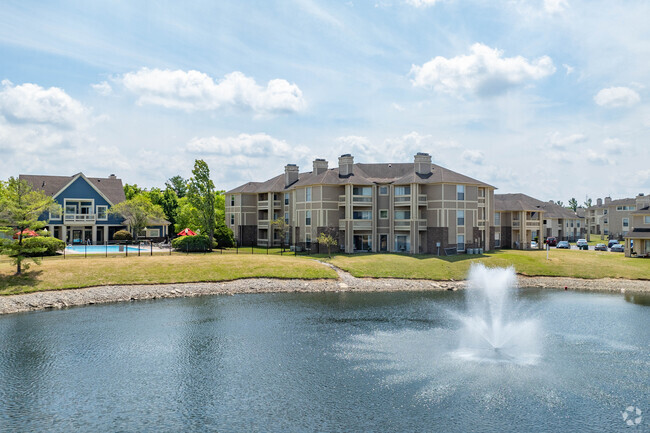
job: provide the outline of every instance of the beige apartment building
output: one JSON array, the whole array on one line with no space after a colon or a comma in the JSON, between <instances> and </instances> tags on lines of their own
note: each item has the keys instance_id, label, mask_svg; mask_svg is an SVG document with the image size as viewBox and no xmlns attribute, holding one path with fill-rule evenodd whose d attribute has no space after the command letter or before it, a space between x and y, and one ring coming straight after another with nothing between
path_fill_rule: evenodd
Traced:
<instances>
[{"instance_id":1,"label":"beige apartment building","mask_svg":"<svg viewBox=\"0 0 650 433\"><path fill-rule=\"evenodd\" d=\"M516 193L512 194L495 194L495 246L504 248L521 249L530 249L532 240L537 242L540 249L545 238L553 236L560 240L574 241L583 236L586 232L583 219L571 210L558 205L552 202L544 202L524 194Z\"/></svg>"},{"instance_id":2,"label":"beige apartment building","mask_svg":"<svg viewBox=\"0 0 650 433\"><path fill-rule=\"evenodd\" d=\"M412 163L383 163L373 164L355 163L353 155L345 154L338 159L338 167L329 168L327 160L319 159L313 161L312 171L300 173L296 165L286 164L284 173L263 182L249 182L226 193L226 223L232 229L239 244L261 246L287 244L300 248L314 249L316 240L320 233L328 233L338 240L338 249L347 253L367 251L439 254L462 252L469 248L491 249L494 245L494 187L432 163L431 155L419 152ZM283 218L288 227L285 240L272 223L277 218Z\"/></svg>"},{"instance_id":3,"label":"beige apartment building","mask_svg":"<svg viewBox=\"0 0 650 433\"><path fill-rule=\"evenodd\" d=\"M589 207L586 211L586 217L590 235L600 235L603 239L608 238L623 239L625 235L629 232L632 222L632 216L634 212L643 207L647 203L649 198L645 194L641 193L635 198L628 198L613 200L609 197L605 197L603 200L599 198L596 205Z\"/></svg>"},{"instance_id":4,"label":"beige apartment building","mask_svg":"<svg viewBox=\"0 0 650 433\"><path fill-rule=\"evenodd\" d=\"M628 257L650 257L650 196L640 195L637 198L637 203L638 209L632 212L631 227L625 237L625 255Z\"/></svg>"}]
</instances>

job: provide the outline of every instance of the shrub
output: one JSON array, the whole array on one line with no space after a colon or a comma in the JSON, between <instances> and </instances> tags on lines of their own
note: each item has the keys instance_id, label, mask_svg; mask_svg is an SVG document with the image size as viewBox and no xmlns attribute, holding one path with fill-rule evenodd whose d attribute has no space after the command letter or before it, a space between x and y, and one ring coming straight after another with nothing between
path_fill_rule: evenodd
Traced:
<instances>
[{"instance_id":1,"label":"shrub","mask_svg":"<svg viewBox=\"0 0 650 433\"><path fill-rule=\"evenodd\" d=\"M203 252L209 250L209 240L207 236L203 235L197 235L193 236L184 236L178 237L172 240L172 247L179 251L186 252Z\"/></svg>"},{"instance_id":2,"label":"shrub","mask_svg":"<svg viewBox=\"0 0 650 433\"><path fill-rule=\"evenodd\" d=\"M62 251L65 249L66 245L64 241L51 237L36 236L38 237L30 237L22 240L24 245L30 248L45 248L44 252L40 252L29 254L29 256L49 256L56 255L58 251Z\"/></svg>"},{"instance_id":3,"label":"shrub","mask_svg":"<svg viewBox=\"0 0 650 433\"><path fill-rule=\"evenodd\" d=\"M133 239L133 238L130 232L126 230L120 230L116 232L115 232L112 239L120 241L123 240L129 241Z\"/></svg>"},{"instance_id":4,"label":"shrub","mask_svg":"<svg viewBox=\"0 0 650 433\"><path fill-rule=\"evenodd\" d=\"M232 230L223 223L219 222L216 227L215 233L214 234L214 238L218 244L222 248L230 248L235 246L234 236Z\"/></svg>"}]
</instances>

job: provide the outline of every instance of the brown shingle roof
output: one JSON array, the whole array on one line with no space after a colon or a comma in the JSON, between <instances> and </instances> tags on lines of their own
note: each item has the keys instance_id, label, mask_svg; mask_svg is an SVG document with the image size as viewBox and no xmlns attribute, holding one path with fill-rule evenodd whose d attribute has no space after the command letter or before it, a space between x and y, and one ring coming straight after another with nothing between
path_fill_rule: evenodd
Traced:
<instances>
[{"instance_id":1,"label":"brown shingle roof","mask_svg":"<svg viewBox=\"0 0 650 433\"><path fill-rule=\"evenodd\" d=\"M19 178L30 183L34 189L44 191L45 195L54 196L80 173L71 176L28 175L20 174ZM109 199L111 203L116 204L126 200L123 187L122 180L117 178L97 178L87 177L88 181L100 191Z\"/></svg>"},{"instance_id":2,"label":"brown shingle roof","mask_svg":"<svg viewBox=\"0 0 650 433\"><path fill-rule=\"evenodd\" d=\"M358 163L353 165L352 175L344 177L339 177L339 168L329 169L319 174L312 172L300 173L298 181L286 188L284 184L284 174L279 175L264 182L249 182L231 190L226 193L246 193L279 192L298 187L303 187L313 185L344 185L348 184L361 185L386 184L390 183L401 185L416 183L420 184L453 183L468 184L491 187L491 185L485 183L437 165L432 164L432 173L424 176L415 173L414 163L382 163L370 164Z\"/></svg>"}]
</instances>

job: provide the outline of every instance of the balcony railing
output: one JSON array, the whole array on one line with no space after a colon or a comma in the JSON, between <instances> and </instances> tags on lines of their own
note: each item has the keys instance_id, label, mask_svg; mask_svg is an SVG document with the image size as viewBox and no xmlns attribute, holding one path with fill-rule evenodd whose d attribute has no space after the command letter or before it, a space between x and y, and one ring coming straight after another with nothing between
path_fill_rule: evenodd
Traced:
<instances>
[{"instance_id":1,"label":"balcony railing","mask_svg":"<svg viewBox=\"0 0 650 433\"><path fill-rule=\"evenodd\" d=\"M96 214L71 214L65 213L64 218L65 222L95 222L96 220Z\"/></svg>"},{"instance_id":2,"label":"balcony railing","mask_svg":"<svg viewBox=\"0 0 650 433\"><path fill-rule=\"evenodd\" d=\"M357 196L353 196L353 203L371 204L372 200L372 197L368 196L361 196L355 195Z\"/></svg>"},{"instance_id":3,"label":"balcony railing","mask_svg":"<svg viewBox=\"0 0 650 433\"><path fill-rule=\"evenodd\" d=\"M339 229L344 231L347 227L347 222L352 221L352 230L372 230L372 220L350 220L343 219L339 221Z\"/></svg>"},{"instance_id":4,"label":"balcony railing","mask_svg":"<svg viewBox=\"0 0 650 433\"><path fill-rule=\"evenodd\" d=\"M262 201L258 201L257 204L258 208L268 208L269 202L268 200L264 200Z\"/></svg>"},{"instance_id":5,"label":"balcony railing","mask_svg":"<svg viewBox=\"0 0 650 433\"><path fill-rule=\"evenodd\" d=\"M282 207L282 201L278 200L274 200L273 203L274 208L278 208Z\"/></svg>"},{"instance_id":6,"label":"balcony railing","mask_svg":"<svg viewBox=\"0 0 650 433\"><path fill-rule=\"evenodd\" d=\"M269 220L258 220L258 228L268 228L269 224Z\"/></svg>"},{"instance_id":7,"label":"balcony railing","mask_svg":"<svg viewBox=\"0 0 650 433\"><path fill-rule=\"evenodd\" d=\"M419 204L426 204L427 202L427 198L426 194L419 194L418 196L418 200Z\"/></svg>"},{"instance_id":8,"label":"balcony railing","mask_svg":"<svg viewBox=\"0 0 650 433\"><path fill-rule=\"evenodd\" d=\"M512 223L512 227L515 228L519 228L520 226L520 221L513 221Z\"/></svg>"},{"instance_id":9,"label":"balcony railing","mask_svg":"<svg viewBox=\"0 0 650 433\"><path fill-rule=\"evenodd\" d=\"M539 227L540 223L540 220L527 220L526 223L526 227Z\"/></svg>"},{"instance_id":10,"label":"balcony railing","mask_svg":"<svg viewBox=\"0 0 650 433\"><path fill-rule=\"evenodd\" d=\"M410 195L407 195L403 196L396 196L394 199L394 201L395 205L410 205L411 197Z\"/></svg>"}]
</instances>

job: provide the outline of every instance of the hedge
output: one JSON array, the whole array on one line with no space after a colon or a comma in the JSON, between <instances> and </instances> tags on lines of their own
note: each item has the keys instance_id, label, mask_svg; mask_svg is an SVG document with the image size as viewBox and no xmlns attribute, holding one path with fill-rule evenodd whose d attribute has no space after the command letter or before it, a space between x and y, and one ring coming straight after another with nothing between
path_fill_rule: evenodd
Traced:
<instances>
[{"instance_id":1,"label":"hedge","mask_svg":"<svg viewBox=\"0 0 650 433\"><path fill-rule=\"evenodd\" d=\"M64 250L66 246L65 242L59 239L51 237L40 236L24 238L22 243L30 248L45 248L45 251L33 254L33 256L52 256L57 254L57 252Z\"/></svg>"},{"instance_id":2,"label":"hedge","mask_svg":"<svg viewBox=\"0 0 650 433\"><path fill-rule=\"evenodd\" d=\"M209 240L207 236L203 235L196 235L194 236L184 236L178 237L172 240L172 247L178 251L187 252L202 252L210 250L209 245Z\"/></svg>"}]
</instances>

